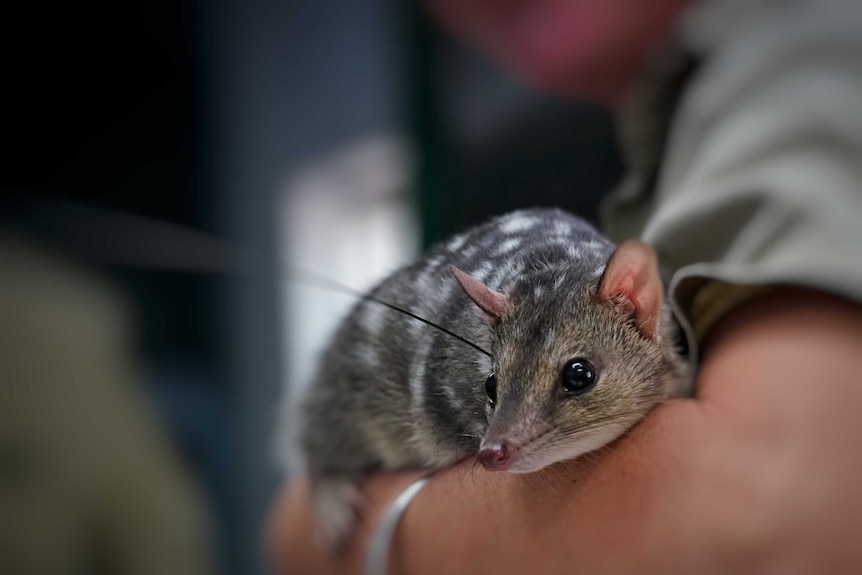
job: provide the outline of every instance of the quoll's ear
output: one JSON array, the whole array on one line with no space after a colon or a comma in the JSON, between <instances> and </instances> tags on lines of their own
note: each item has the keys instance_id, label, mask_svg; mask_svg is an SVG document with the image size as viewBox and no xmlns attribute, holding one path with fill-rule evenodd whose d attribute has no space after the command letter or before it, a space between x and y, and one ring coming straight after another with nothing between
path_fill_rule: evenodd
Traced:
<instances>
[{"instance_id":1,"label":"quoll's ear","mask_svg":"<svg viewBox=\"0 0 862 575\"><path fill-rule=\"evenodd\" d=\"M455 278L468 297L481 309L492 318L496 319L500 317L508 306L509 301L507 296L486 286L480 281L474 278L453 265L449 266Z\"/></svg>"},{"instance_id":2,"label":"quoll's ear","mask_svg":"<svg viewBox=\"0 0 862 575\"><path fill-rule=\"evenodd\" d=\"M643 336L650 339L655 337L663 301L663 289L658 273L656 253L647 245L637 240L629 240L620 244L609 260L599 285L598 293L601 300L616 305L620 305L630 313Z\"/></svg>"}]
</instances>

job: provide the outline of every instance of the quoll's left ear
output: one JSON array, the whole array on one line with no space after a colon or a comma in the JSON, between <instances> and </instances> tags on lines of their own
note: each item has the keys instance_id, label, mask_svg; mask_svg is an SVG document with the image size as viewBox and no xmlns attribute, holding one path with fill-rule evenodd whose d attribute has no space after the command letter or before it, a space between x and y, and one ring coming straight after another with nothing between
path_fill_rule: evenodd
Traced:
<instances>
[{"instance_id":1,"label":"quoll's left ear","mask_svg":"<svg viewBox=\"0 0 862 575\"><path fill-rule=\"evenodd\" d=\"M663 301L663 290L658 271L656 254L649 246L637 240L629 240L620 244L609 260L599 285L598 294L602 301L621 306L630 313L643 336L650 339L654 338L656 334Z\"/></svg>"}]
</instances>

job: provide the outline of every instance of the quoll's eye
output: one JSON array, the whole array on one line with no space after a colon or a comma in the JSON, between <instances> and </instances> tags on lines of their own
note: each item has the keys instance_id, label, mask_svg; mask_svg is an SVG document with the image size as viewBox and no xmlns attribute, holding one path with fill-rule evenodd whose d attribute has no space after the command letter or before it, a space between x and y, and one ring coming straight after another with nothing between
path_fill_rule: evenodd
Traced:
<instances>
[{"instance_id":1,"label":"quoll's eye","mask_svg":"<svg viewBox=\"0 0 862 575\"><path fill-rule=\"evenodd\" d=\"M492 407L496 405L496 400L497 382L495 373L491 373L488 377L485 383L485 390L488 397L489 403Z\"/></svg>"},{"instance_id":2,"label":"quoll's eye","mask_svg":"<svg viewBox=\"0 0 862 575\"><path fill-rule=\"evenodd\" d=\"M570 394L580 394L586 392L595 385L598 375L594 367L588 360L581 358L575 358L568 361L562 371L561 376L561 381L563 389Z\"/></svg>"}]
</instances>

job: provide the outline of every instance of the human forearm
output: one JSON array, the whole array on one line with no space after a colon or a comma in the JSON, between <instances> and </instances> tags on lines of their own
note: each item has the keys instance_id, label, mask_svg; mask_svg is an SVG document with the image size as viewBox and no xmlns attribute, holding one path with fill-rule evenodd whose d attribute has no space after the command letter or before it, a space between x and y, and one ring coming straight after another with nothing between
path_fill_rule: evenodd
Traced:
<instances>
[{"instance_id":1,"label":"human forearm","mask_svg":"<svg viewBox=\"0 0 862 575\"><path fill-rule=\"evenodd\" d=\"M862 480L855 444L862 431L862 418L854 417L862 392L856 373L862 373L862 313L856 306L808 292L784 291L741 308L715 329L704 356L697 400L667 402L608 450L531 475L490 474L468 463L435 477L408 510L395 541L391 565L393 572L415 573L536 572L667 572L751 571L778 562L815 565L854 560L853 549L840 538L859 532L839 522L851 519L860 499L855 486ZM411 478L399 475L374 477L368 484L370 506L347 563L334 563L309 543L310 518L303 485L294 485L294 500L286 515L275 515L283 525L273 544L298 572L357 572L362 559L362 543L384 504Z\"/></svg>"},{"instance_id":2,"label":"human forearm","mask_svg":"<svg viewBox=\"0 0 862 575\"><path fill-rule=\"evenodd\" d=\"M862 433L862 380L862 309L844 301L801 290L778 290L736 311L717 327L707 343L695 401L675 401L663 406L608 451L590 462L574 461L535 476L479 477L476 487L453 471L431 485L408 512L395 560L400 572L431 572L441 556L453 557L449 572L524 572L558 572L565 567L570 572L660 572L757 571L761 568L791 565L821 572L830 565L843 568L860 559L853 542L859 533L862 469L857 445Z\"/></svg>"}]
</instances>

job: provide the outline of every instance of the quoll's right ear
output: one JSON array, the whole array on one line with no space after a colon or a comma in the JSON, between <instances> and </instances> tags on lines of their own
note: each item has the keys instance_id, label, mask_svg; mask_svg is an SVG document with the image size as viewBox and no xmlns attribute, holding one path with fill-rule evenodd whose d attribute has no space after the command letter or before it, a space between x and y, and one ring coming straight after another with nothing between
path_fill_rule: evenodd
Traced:
<instances>
[{"instance_id":1,"label":"quoll's right ear","mask_svg":"<svg viewBox=\"0 0 862 575\"><path fill-rule=\"evenodd\" d=\"M601 300L613 305L620 306L630 313L642 335L650 339L655 337L663 302L663 287L658 273L657 256L651 248L639 240L628 240L618 246L608 262L599 285L598 293Z\"/></svg>"},{"instance_id":2,"label":"quoll's right ear","mask_svg":"<svg viewBox=\"0 0 862 575\"><path fill-rule=\"evenodd\" d=\"M450 265L450 269L461 287L467 296L481 309L492 318L498 319L509 306L509 301L506 295L491 289L486 286L480 281L474 278L453 265Z\"/></svg>"}]
</instances>

